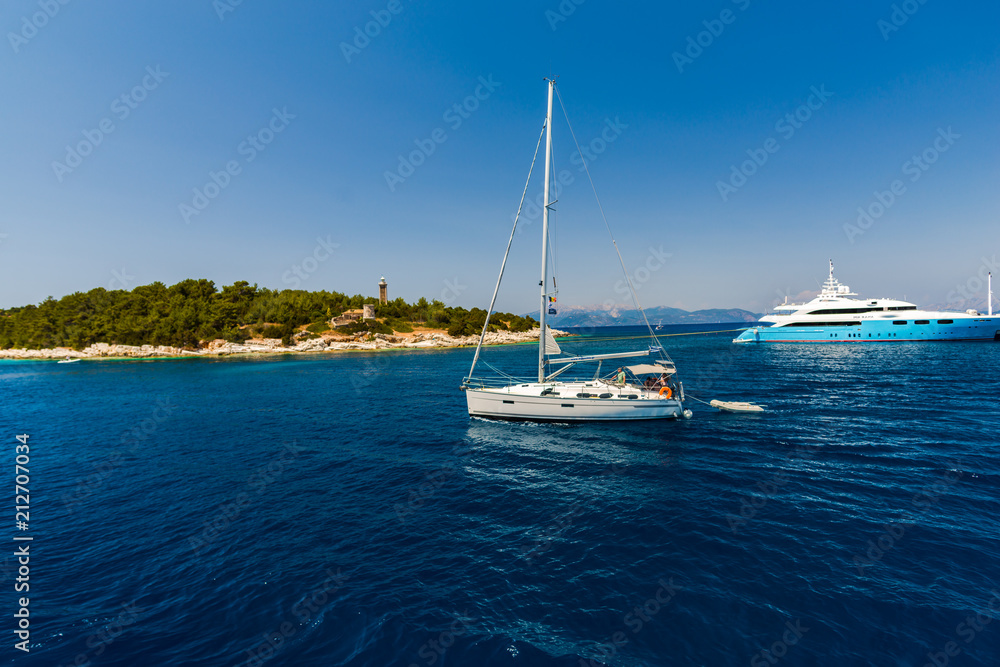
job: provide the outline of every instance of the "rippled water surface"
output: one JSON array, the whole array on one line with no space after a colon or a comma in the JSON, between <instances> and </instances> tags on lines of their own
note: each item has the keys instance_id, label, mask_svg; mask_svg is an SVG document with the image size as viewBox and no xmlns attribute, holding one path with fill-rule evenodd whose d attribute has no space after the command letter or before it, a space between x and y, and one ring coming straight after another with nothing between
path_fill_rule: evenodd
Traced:
<instances>
[{"instance_id":1,"label":"rippled water surface","mask_svg":"<svg viewBox=\"0 0 1000 667\"><path fill-rule=\"evenodd\" d=\"M6 443L10 536L30 536L30 654L14 650L16 557L4 559L7 656L24 665L870 665L1000 665L1000 530L1000 402L1000 344L981 343L782 346L736 346L719 334L664 337L691 397L763 402L769 410L761 415L722 414L691 399L691 420L626 424L544 425L469 420L459 386L474 353L471 349L225 359L0 363L0 434ZM13 521L15 434L29 433L31 517L28 531L16 531ZM531 345L488 349L487 361L508 370L529 372L538 352ZM597 340L586 349L596 352L641 346L641 342Z\"/></svg>"}]
</instances>

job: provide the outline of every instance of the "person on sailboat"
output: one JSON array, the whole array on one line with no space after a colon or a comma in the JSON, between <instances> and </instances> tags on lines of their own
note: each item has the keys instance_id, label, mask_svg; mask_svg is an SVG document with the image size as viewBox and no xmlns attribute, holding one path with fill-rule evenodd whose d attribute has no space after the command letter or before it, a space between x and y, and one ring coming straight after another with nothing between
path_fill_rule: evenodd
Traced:
<instances>
[{"instance_id":1,"label":"person on sailboat","mask_svg":"<svg viewBox=\"0 0 1000 667\"><path fill-rule=\"evenodd\" d=\"M672 377L664 372L659 378L655 386L659 389L659 393L661 396L665 394L668 399L677 394L678 388Z\"/></svg>"},{"instance_id":2,"label":"person on sailboat","mask_svg":"<svg viewBox=\"0 0 1000 667\"><path fill-rule=\"evenodd\" d=\"M616 372L615 380L616 384L624 386L625 382L625 373L623 368L619 367Z\"/></svg>"}]
</instances>

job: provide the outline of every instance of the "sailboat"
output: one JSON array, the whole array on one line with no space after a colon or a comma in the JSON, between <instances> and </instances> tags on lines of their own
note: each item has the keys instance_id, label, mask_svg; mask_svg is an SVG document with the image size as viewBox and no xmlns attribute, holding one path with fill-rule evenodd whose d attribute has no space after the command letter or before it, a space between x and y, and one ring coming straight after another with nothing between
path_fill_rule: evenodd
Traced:
<instances>
[{"instance_id":1,"label":"sailboat","mask_svg":"<svg viewBox=\"0 0 1000 667\"><path fill-rule=\"evenodd\" d=\"M549 194L552 178L552 114L555 79L547 79L548 91L546 119L539 140L545 139L542 245L537 378L520 379L505 375L489 378L477 378L474 374L496 300L528 186L522 196L496 286L468 376L464 378L461 388L465 392L470 416L497 419L549 422L623 421L690 417L691 411L685 409L683 384L677 380L677 369L657 339L641 307L619 252L618 256L634 302L649 330L650 346L646 349L600 354L565 356L546 323L546 316L555 299L555 280L549 287L548 248L550 210L555 203ZM597 368L591 376L578 379L561 379L562 374L579 365L595 363ZM602 377L601 368L604 361L627 359L631 362Z\"/></svg>"}]
</instances>

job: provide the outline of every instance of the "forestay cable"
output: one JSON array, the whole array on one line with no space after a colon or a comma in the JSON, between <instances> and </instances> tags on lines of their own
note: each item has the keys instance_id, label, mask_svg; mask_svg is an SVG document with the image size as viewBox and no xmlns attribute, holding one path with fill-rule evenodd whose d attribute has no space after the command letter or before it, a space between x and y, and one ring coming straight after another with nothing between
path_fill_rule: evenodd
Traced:
<instances>
[{"instance_id":1,"label":"forestay cable","mask_svg":"<svg viewBox=\"0 0 1000 667\"><path fill-rule=\"evenodd\" d=\"M474 356L471 368L467 379L471 379L478 360L483 341L489 325L489 320L494 308L499 289L504 273L505 267L523 205L530 182L532 172L545 131L547 124L543 122L543 126L538 140L525 186L514 221L511 233L501 266L496 286L494 291L481 334Z\"/></svg>"}]
</instances>

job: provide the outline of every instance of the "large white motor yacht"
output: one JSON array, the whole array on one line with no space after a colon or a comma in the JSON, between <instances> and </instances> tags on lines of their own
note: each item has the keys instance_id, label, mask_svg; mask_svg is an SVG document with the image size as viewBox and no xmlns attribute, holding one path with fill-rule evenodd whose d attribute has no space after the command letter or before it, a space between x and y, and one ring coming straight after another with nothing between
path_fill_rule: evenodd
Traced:
<instances>
[{"instance_id":1,"label":"large white motor yacht","mask_svg":"<svg viewBox=\"0 0 1000 667\"><path fill-rule=\"evenodd\" d=\"M883 298L866 300L853 298L859 296L834 278L831 259L828 279L817 297L804 304L783 304L776 307L773 313L760 318L759 325L745 331L733 342L740 343L771 342L800 343L889 342L943 340L1000 340L1000 316L993 316L991 280L988 295L988 313L984 315L975 310L956 312L922 310L910 302Z\"/></svg>"}]
</instances>

